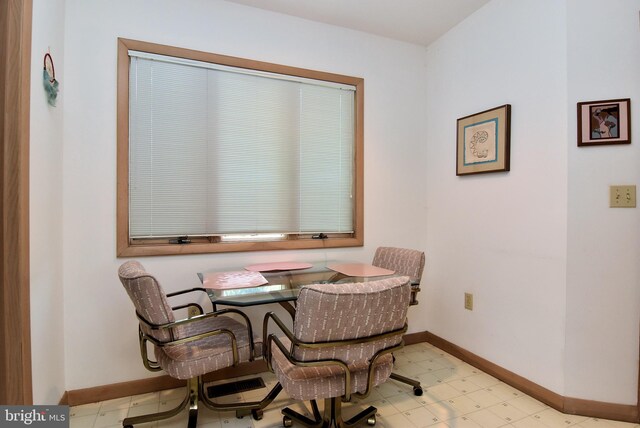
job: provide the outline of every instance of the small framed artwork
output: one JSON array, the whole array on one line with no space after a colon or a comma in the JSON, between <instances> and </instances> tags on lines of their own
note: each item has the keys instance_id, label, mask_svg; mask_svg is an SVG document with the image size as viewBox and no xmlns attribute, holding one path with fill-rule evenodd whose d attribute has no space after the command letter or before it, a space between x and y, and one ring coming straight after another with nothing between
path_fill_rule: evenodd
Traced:
<instances>
[{"instance_id":1,"label":"small framed artwork","mask_svg":"<svg viewBox=\"0 0 640 428\"><path fill-rule=\"evenodd\" d=\"M457 120L457 162L456 175L460 176L464 175L504 171L510 171L510 124L511 106L507 104L502 106L461 118Z\"/></svg>"},{"instance_id":2,"label":"small framed artwork","mask_svg":"<svg viewBox=\"0 0 640 428\"><path fill-rule=\"evenodd\" d=\"M577 104L578 132L577 146L611 145L616 144L630 144L631 140L630 113L630 98L621 99L598 101L581 102Z\"/></svg>"}]
</instances>

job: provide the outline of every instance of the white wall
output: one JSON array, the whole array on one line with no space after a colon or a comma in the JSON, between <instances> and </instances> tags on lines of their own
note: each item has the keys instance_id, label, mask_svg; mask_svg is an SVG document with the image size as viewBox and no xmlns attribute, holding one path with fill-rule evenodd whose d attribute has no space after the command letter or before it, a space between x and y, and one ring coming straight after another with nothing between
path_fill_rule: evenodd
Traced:
<instances>
[{"instance_id":1,"label":"white wall","mask_svg":"<svg viewBox=\"0 0 640 428\"><path fill-rule=\"evenodd\" d=\"M567 209L566 50L566 5L555 0L494 0L446 34L428 49L427 148L427 263L424 303L428 329L435 334L555 392L563 393L564 366ZM511 172L456 177L456 119L504 104L511 104ZM464 292L474 293L474 311L464 310Z\"/></svg>"},{"instance_id":2,"label":"white wall","mask_svg":"<svg viewBox=\"0 0 640 428\"><path fill-rule=\"evenodd\" d=\"M640 297L640 216L637 209L608 209L608 186L615 184L640 184L640 147L638 138L640 89L640 28L638 20L640 0L620 0L604 2L593 0L569 0L568 5L568 99L569 131L568 257L566 359L566 395L625 404L637 404ZM632 144L621 146L577 147L576 102L606 99L631 98Z\"/></svg>"},{"instance_id":3,"label":"white wall","mask_svg":"<svg viewBox=\"0 0 640 428\"><path fill-rule=\"evenodd\" d=\"M638 26L639 0L585 1L494 0L428 48L428 83L427 182L427 248L429 259L426 281L427 323L431 331L495 363L564 396L631 405L637 404L640 292L640 248L638 211L607 208L609 184L638 184L640 151L636 137L630 146L576 147L576 102L618 98L638 99L640 68ZM505 103L512 104L511 172L463 177L455 177L455 119ZM462 309L464 291L475 293L474 312ZM637 109L632 108L632 126L638 119Z\"/></svg>"},{"instance_id":4,"label":"white wall","mask_svg":"<svg viewBox=\"0 0 640 428\"><path fill-rule=\"evenodd\" d=\"M218 1L130 1L35 0L34 5L34 65L50 45L62 84L61 105L55 110L44 105L37 67L32 81L31 228L34 395L37 402L56 402L62 391L148 377L138 359L134 312L115 274L122 260L115 257L115 93L116 37L124 37L357 76L365 77L365 248L285 252L154 257L141 260L171 291L198 284L194 272L268 260L370 259L377 245L397 245L427 250L427 265L420 307L410 310L410 331L428 330L561 395L635 405L638 374L639 308L638 211L607 209L607 185L638 183L638 140L625 147L576 148L575 104L579 101L623 97L638 98L638 0L607 1L607 18L602 20L602 2L595 0L494 0L430 46L426 54L422 48L334 27ZM461 177L455 177L455 119L506 103L512 104L511 172ZM64 305L65 351L49 332L61 331L60 314ZM475 293L475 311L463 310L463 292Z\"/></svg>"},{"instance_id":5,"label":"white wall","mask_svg":"<svg viewBox=\"0 0 640 428\"><path fill-rule=\"evenodd\" d=\"M422 200L425 178L423 157L416 155L423 140L425 52L423 48L326 25L219 1L112 1L67 0L65 53L64 190L64 242L66 389L71 390L150 376L143 368L138 354L135 319L132 306L117 278L117 267L126 260L115 258L116 141L116 39L122 37L361 77L365 79L365 248L280 252L157 257L142 259L148 269L157 275L168 291L197 285L196 272L208 269L231 267L267 260L312 260L337 259L370 260L378 245L395 245L421 249L425 214ZM418 313L412 312L410 320L412 332L426 329Z\"/></svg>"},{"instance_id":6,"label":"white wall","mask_svg":"<svg viewBox=\"0 0 640 428\"><path fill-rule=\"evenodd\" d=\"M33 0L30 138L30 272L33 397L35 404L57 404L65 390L64 348L62 257L63 224L62 193L63 118L65 82L64 67L64 22L65 0ZM43 56L49 49L54 61L56 77L61 82L61 91L56 108L48 106L43 85Z\"/></svg>"}]
</instances>

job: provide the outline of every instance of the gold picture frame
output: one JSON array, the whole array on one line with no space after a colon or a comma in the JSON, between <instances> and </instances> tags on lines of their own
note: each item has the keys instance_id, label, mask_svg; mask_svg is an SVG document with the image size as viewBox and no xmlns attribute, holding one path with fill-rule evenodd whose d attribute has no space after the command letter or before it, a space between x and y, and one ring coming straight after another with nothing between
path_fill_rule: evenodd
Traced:
<instances>
[{"instance_id":1,"label":"gold picture frame","mask_svg":"<svg viewBox=\"0 0 640 428\"><path fill-rule=\"evenodd\" d=\"M457 119L457 159L456 176L474 174L505 171L510 171L510 127L511 105L507 104L478 113Z\"/></svg>"}]
</instances>

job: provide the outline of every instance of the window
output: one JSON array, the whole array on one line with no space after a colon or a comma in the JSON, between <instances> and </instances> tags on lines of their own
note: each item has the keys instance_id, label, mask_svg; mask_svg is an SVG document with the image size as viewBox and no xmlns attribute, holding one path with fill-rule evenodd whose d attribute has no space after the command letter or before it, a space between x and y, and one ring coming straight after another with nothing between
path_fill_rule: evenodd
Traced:
<instances>
[{"instance_id":1,"label":"window","mask_svg":"<svg viewBox=\"0 0 640 428\"><path fill-rule=\"evenodd\" d=\"M259 250L357 246L363 243L363 200L362 129L363 79L355 78L128 40L119 39L118 82L118 256L129 256Z\"/></svg>"}]
</instances>

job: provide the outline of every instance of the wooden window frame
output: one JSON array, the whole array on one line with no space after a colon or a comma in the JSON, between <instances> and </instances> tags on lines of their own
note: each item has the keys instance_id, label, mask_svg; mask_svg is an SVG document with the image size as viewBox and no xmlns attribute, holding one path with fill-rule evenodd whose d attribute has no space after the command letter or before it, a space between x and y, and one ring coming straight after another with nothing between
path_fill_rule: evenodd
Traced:
<instances>
[{"instance_id":1,"label":"wooden window frame","mask_svg":"<svg viewBox=\"0 0 640 428\"><path fill-rule=\"evenodd\" d=\"M0 2L0 186L1 198L0 207L2 254L0 297L0 393L0 405L31 405L33 401L30 302L29 171L30 103L32 24L32 0L11 0Z\"/></svg>"},{"instance_id":2,"label":"wooden window frame","mask_svg":"<svg viewBox=\"0 0 640 428\"><path fill-rule=\"evenodd\" d=\"M327 248L363 246L364 242L364 123L364 79L360 78L293 67L151 43L127 39L118 38L117 121L117 257L125 257L255 251ZM133 50L268 72L347 84L355 87L355 134L354 207L354 233L349 236L340 235L326 239L316 239L302 235L292 235L289 239L276 241L222 242L209 238L191 240L189 244L174 244L164 240L132 240L129 235L129 60L128 50Z\"/></svg>"}]
</instances>

